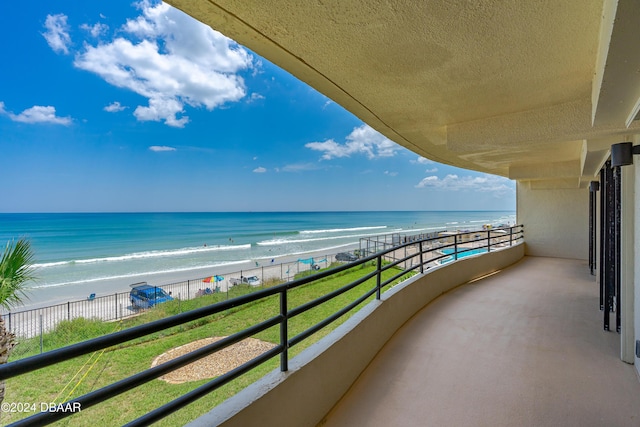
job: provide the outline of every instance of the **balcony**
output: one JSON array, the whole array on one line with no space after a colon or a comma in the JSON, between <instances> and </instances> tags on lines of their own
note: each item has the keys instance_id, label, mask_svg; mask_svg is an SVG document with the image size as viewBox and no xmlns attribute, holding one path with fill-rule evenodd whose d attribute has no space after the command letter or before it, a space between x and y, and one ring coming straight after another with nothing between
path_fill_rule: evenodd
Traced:
<instances>
[{"instance_id":1,"label":"balcony","mask_svg":"<svg viewBox=\"0 0 640 427\"><path fill-rule=\"evenodd\" d=\"M172 360L142 371L104 378L103 387L67 401L64 405L76 405L81 411L45 411L16 421L15 415L8 420L16 425L44 425L71 415L76 422L91 421L97 416L114 426L131 419L130 412L118 420L105 418L104 405L98 412L88 409L110 399L106 410L126 398L125 393L135 387L144 387L136 391L141 396L156 389L154 379L263 331L270 330L269 340L274 341L275 347L238 367L156 408L151 406L137 413L138 418L127 425L145 425L161 419L199 399L199 415L213 408L214 424L257 414L260 418L265 412L248 397L257 390L262 403L275 399L279 404L307 398L310 404L295 405L290 412L278 412L277 417L286 417L286 421L302 426L320 421L346 391L388 339L415 313L436 297L460 284L493 272L515 262L523 256L524 250L522 225L499 230L495 229L407 242L349 263L280 285L255 291L249 294L122 330L45 353L17 360L0 367L0 379L9 379L47 368L56 375L74 373L61 365L65 361L108 348L114 350L111 360L126 347L113 347L158 332L168 332L170 328L258 301L269 301L259 319L252 317L249 323L238 324L240 330L232 335ZM279 354L281 367L217 407L204 396ZM289 350L366 301L370 301L327 336L289 360ZM311 322L299 322L297 317L328 301L345 295L331 314L320 311L324 315ZM317 392L306 379L319 376L326 381L321 400L317 399ZM316 296L307 295L302 301L296 291L308 285ZM348 270L353 270L349 284L340 284L339 276ZM40 388L30 392L46 396L51 393ZM145 369L145 357L141 356L136 368ZM171 396L163 396L156 404L171 400ZM487 251L483 256L472 256L479 250ZM184 423L196 417L182 417ZM274 425L282 425L279 419L273 419ZM11 395L12 400L18 401L20 395ZM408 271L429 273L412 275ZM320 286L324 280L328 284L329 288ZM293 392L293 400L286 396Z\"/></svg>"},{"instance_id":2,"label":"balcony","mask_svg":"<svg viewBox=\"0 0 640 427\"><path fill-rule=\"evenodd\" d=\"M422 425L425 419L432 425L607 425L636 425L640 417L640 386L632 366L619 361L619 334L602 330L597 287L585 261L524 256L524 243L504 246L506 236L496 238L488 231L484 242L500 246L497 251L487 246L488 253L460 258L417 275L390 288L325 337L288 361L285 350L299 341L298 337L290 338L261 359L282 353L283 368L277 369L189 424L193 426L297 425ZM9 378L96 349L127 341L132 336L203 314L195 311L168 319L0 367L0 377ZM92 405L158 376L162 367L156 367L97 391L72 401ZM157 420L194 399L186 395L130 423L139 426ZM40 414L15 425L41 425L60 417ZM287 320L303 308L285 309L282 315L269 320L269 324ZM426 255L420 252L399 258L395 262L422 269L409 260ZM261 293L282 294L294 283ZM206 307L206 313L228 308L224 305ZM227 380L226 375L212 381L206 388ZM239 334L254 333L258 325ZM457 247L457 237L449 244ZM420 243L424 250L431 244Z\"/></svg>"},{"instance_id":3,"label":"balcony","mask_svg":"<svg viewBox=\"0 0 640 427\"><path fill-rule=\"evenodd\" d=\"M480 425L573 426L598 425L637 426L640 419L640 386L633 367L620 361L619 334L603 330L597 285L590 275L586 261L540 257L524 257L518 262L496 273L453 289L433 301L412 317L390 338L344 395L318 424L324 426L387 426L391 425L476 426ZM297 395L281 394L277 397L255 399L251 405L230 418L224 417L223 412L247 399L256 398L255 391L248 390L190 425L192 427L216 424L224 420L224 426L249 425L260 418L262 425L303 425L285 421L307 416L310 426L315 411L313 398L320 407L324 402L324 396L334 391L326 388L333 371L343 371L360 350L353 346L329 371L305 377L307 391ZM278 400L285 414L275 413L267 407L277 404ZM360 347L367 347L367 338L359 337ZM458 262L460 268L467 260Z\"/></svg>"},{"instance_id":4,"label":"balcony","mask_svg":"<svg viewBox=\"0 0 640 427\"><path fill-rule=\"evenodd\" d=\"M594 425L637 426L640 421L640 386L633 367L619 360L619 334L602 330L602 314L599 310L598 288L583 261L525 256L521 261L497 274L452 290L431 303L410 320L392 337L343 398L324 419L324 426L366 425L371 426L406 425L428 425L471 426L478 425L579 426Z\"/></svg>"}]
</instances>

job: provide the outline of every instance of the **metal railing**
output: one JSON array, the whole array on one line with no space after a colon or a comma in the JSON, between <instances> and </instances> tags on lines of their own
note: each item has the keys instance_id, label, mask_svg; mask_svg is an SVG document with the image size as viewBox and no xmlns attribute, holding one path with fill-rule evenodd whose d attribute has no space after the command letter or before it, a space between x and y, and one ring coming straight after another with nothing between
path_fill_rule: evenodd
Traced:
<instances>
[{"instance_id":1,"label":"metal railing","mask_svg":"<svg viewBox=\"0 0 640 427\"><path fill-rule=\"evenodd\" d=\"M93 294L83 300L68 301L63 303L30 309L9 312L1 315L3 321L8 331L21 338L33 338L54 330L57 325L64 321L70 321L78 318L97 319L104 321L121 320L138 314L143 310L131 304L129 291L97 296ZM222 292L228 292L233 286L233 281L244 277L255 276L259 277L262 283L272 280L280 281L288 281L300 272L310 269L311 265L298 261L275 264L274 263L241 270L224 274L224 279L219 282L213 283L205 282L210 276L192 279L158 286L174 297L181 300L193 299L201 295L207 290ZM315 264L325 268L333 262L335 255L315 256Z\"/></svg>"},{"instance_id":2,"label":"metal railing","mask_svg":"<svg viewBox=\"0 0 640 427\"><path fill-rule=\"evenodd\" d=\"M406 243L424 240L435 239L439 237L441 233L446 233L448 230L442 229L437 231L433 231L426 233L415 234L399 233L390 233L379 235L360 238L358 252L360 256L366 256L398 246Z\"/></svg>"},{"instance_id":3,"label":"metal railing","mask_svg":"<svg viewBox=\"0 0 640 427\"><path fill-rule=\"evenodd\" d=\"M237 307L275 296L279 299L279 310L269 318L220 340L172 360L156 366L64 403L63 405L79 405L83 410L98 404L229 346L274 326L279 326L279 342L276 346L234 369L163 405L130 422L128 426L148 425L165 417L280 354L280 371L288 371L288 350L349 312L373 295L380 299L382 289L407 274L407 269L400 269L397 273L389 270L404 265L410 265L409 270L423 273L430 267L452 256L457 259L474 250L485 249L489 252L521 242L525 236L521 225L512 227L479 232L461 233L406 243L346 264L286 283L204 307L34 356L0 366L0 381L22 375L84 355L104 349ZM287 297L293 289L331 277L365 263L374 263L376 268L352 282L315 299L291 308ZM305 325L306 329L291 337L288 328L289 320L325 303L373 278L375 283L347 305L315 324ZM43 426L72 415L74 411L55 411L39 413L15 422L10 426ZM453 248L453 254L442 253L446 248ZM381 277L387 272L386 278Z\"/></svg>"}]
</instances>

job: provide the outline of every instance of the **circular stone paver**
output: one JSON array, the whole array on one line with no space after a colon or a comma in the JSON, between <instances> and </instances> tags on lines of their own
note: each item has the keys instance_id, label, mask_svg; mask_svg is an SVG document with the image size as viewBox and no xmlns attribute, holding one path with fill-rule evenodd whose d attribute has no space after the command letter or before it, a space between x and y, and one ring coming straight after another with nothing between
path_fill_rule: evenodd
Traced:
<instances>
[{"instance_id":1,"label":"circular stone paver","mask_svg":"<svg viewBox=\"0 0 640 427\"><path fill-rule=\"evenodd\" d=\"M214 378L224 374L245 363L276 346L275 344L252 338L248 338L181 368L164 375L160 379L172 384L176 384L203 379ZM172 349L155 358L152 363L152 367L156 366L195 350L224 338L225 337L213 337L192 342Z\"/></svg>"}]
</instances>

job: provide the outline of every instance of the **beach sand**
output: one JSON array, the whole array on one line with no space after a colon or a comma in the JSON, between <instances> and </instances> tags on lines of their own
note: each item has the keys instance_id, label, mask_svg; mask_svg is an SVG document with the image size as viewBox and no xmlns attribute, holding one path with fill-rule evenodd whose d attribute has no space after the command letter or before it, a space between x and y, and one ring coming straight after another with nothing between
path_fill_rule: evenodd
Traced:
<instances>
[{"instance_id":1,"label":"beach sand","mask_svg":"<svg viewBox=\"0 0 640 427\"><path fill-rule=\"evenodd\" d=\"M128 295L131 284L143 281L157 286L161 286L174 297L182 300L195 298L206 288L214 289L218 287L219 292L227 292L232 285L230 279L238 279L242 276L258 276L263 282L275 279L286 281L292 280L297 273L311 269L311 265L297 260L311 258L322 268L328 267L335 259L335 255L318 252L249 261L221 266L214 269L209 268L170 273L145 275L144 277L119 279L54 287L43 287L30 290L25 304L2 315L9 330L18 336L31 337L50 330L61 321L79 317L94 318L110 321L136 315L139 311L132 307ZM214 275L222 276L225 280L215 283L208 283L203 280ZM345 247L341 251L356 250L357 244L352 247ZM95 293L95 299L88 300L89 295Z\"/></svg>"},{"instance_id":2,"label":"beach sand","mask_svg":"<svg viewBox=\"0 0 640 427\"><path fill-rule=\"evenodd\" d=\"M275 277L280 275L281 264L284 269L281 277L286 278L287 265L298 264L297 259L307 259L312 257L318 261L336 254L328 254L324 251L310 253L289 255L264 259L248 260L219 266L215 268L196 268L178 272L139 275L141 276L100 280L89 282L59 286L31 288L27 290L27 296L22 305L14 308L12 312L20 311L86 299L90 294L95 293L97 297L124 292L129 292L131 284L144 281L157 286L161 286L218 275L226 278L256 275L260 277ZM337 252L351 251L358 248L357 244L350 246L346 246ZM300 263L300 270L304 270L304 264ZM225 280L221 285L225 286L229 281ZM290 269L291 279L295 273L291 274L294 269Z\"/></svg>"},{"instance_id":3,"label":"beach sand","mask_svg":"<svg viewBox=\"0 0 640 427\"><path fill-rule=\"evenodd\" d=\"M86 284L34 289L31 300L23 306L3 315L4 322L12 333L24 337L33 337L50 330L61 321L79 317L94 318L110 321L125 318L138 314L139 310L132 306L129 298L130 284L143 281L157 286L161 286L175 298L182 300L197 298L207 288L225 293L232 285L231 280L242 277L256 276L264 283L274 279L284 282L292 280L299 272L311 269L311 264L298 261L313 258L315 263L321 268L327 268L335 259L335 254L317 253L309 253L301 256L293 255L270 259L264 259L223 266L215 269L196 269L185 272L167 274L147 275L136 280L111 280L91 286ZM409 246L393 252L390 256L399 260L419 253L418 246ZM420 265L419 258L415 256L398 265L407 271ZM422 258L426 268L438 267L435 262L428 263L438 253L425 253ZM212 283L203 281L215 275L225 277L220 282ZM87 300L90 293L95 293L95 299ZM357 246L342 249L342 251L355 250Z\"/></svg>"}]
</instances>

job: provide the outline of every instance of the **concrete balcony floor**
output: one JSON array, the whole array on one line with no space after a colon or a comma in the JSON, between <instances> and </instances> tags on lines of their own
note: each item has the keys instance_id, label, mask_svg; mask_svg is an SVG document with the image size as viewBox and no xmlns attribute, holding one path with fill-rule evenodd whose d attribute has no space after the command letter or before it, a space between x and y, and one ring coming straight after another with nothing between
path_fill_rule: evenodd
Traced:
<instances>
[{"instance_id":1,"label":"concrete balcony floor","mask_svg":"<svg viewBox=\"0 0 640 427\"><path fill-rule=\"evenodd\" d=\"M585 262L554 258L526 257L518 263L496 274L457 288L435 300L406 323L389 341L342 399L319 425L328 426L640 426L640 384L634 368L619 359L619 334L603 330L598 287Z\"/></svg>"}]
</instances>

